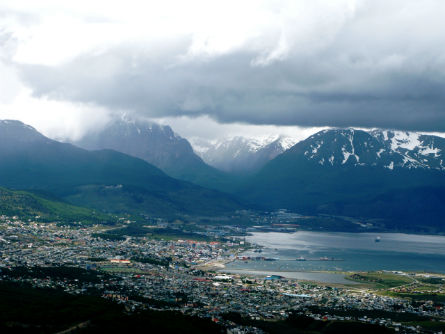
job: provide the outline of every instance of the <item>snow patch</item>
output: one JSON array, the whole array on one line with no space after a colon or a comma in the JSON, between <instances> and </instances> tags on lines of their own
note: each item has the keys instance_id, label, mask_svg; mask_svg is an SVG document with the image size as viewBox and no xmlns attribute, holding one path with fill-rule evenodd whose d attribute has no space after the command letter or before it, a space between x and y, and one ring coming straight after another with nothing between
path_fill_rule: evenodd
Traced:
<instances>
[{"instance_id":1,"label":"snow patch","mask_svg":"<svg viewBox=\"0 0 445 334\"><path fill-rule=\"evenodd\" d=\"M342 162L342 165L346 163L351 155L353 155L350 152L346 151L344 147L342 147L342 151L344 158Z\"/></svg>"},{"instance_id":2,"label":"snow patch","mask_svg":"<svg viewBox=\"0 0 445 334\"><path fill-rule=\"evenodd\" d=\"M299 142L299 140L295 138L287 137L282 137L281 139L280 137L279 143L284 151L289 149Z\"/></svg>"},{"instance_id":3,"label":"snow patch","mask_svg":"<svg viewBox=\"0 0 445 334\"><path fill-rule=\"evenodd\" d=\"M344 159L342 163L343 164L345 164L348 160L350 156L354 156L356 158L356 162L359 163L359 156L355 154L355 149L353 141L354 137L354 130L351 130L350 134L347 137L350 143L351 147L351 152L348 152L344 146L342 148ZM346 136L343 132L343 136L345 136L346 138Z\"/></svg>"},{"instance_id":4,"label":"snow patch","mask_svg":"<svg viewBox=\"0 0 445 334\"><path fill-rule=\"evenodd\" d=\"M434 154L434 157L439 157L439 152L440 154L441 150L437 148L434 148L431 146L423 148L418 152L422 155L427 155Z\"/></svg>"},{"instance_id":5,"label":"snow patch","mask_svg":"<svg viewBox=\"0 0 445 334\"><path fill-rule=\"evenodd\" d=\"M393 132L393 136L391 139L391 146L392 150L396 151L400 148L409 150L413 150L421 145L421 143L419 140L420 135L416 133L410 132L395 131Z\"/></svg>"},{"instance_id":6,"label":"snow patch","mask_svg":"<svg viewBox=\"0 0 445 334\"><path fill-rule=\"evenodd\" d=\"M414 168L424 167L428 168L428 166L424 165L418 161L405 154L404 156L403 154L403 166L405 166L409 168L409 169Z\"/></svg>"},{"instance_id":7,"label":"snow patch","mask_svg":"<svg viewBox=\"0 0 445 334\"><path fill-rule=\"evenodd\" d=\"M384 166L384 167L389 169L392 170L394 169L394 163L392 160L391 162L388 166Z\"/></svg>"},{"instance_id":8,"label":"snow patch","mask_svg":"<svg viewBox=\"0 0 445 334\"><path fill-rule=\"evenodd\" d=\"M323 141L319 142L317 142L315 147L314 147L311 145L313 155L314 154L316 154L323 143Z\"/></svg>"}]
</instances>

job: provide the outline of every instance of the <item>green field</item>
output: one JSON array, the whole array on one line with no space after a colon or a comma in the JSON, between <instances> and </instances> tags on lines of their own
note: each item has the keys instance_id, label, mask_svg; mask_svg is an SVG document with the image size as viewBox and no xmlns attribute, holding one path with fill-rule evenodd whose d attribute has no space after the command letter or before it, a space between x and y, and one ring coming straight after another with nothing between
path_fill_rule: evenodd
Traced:
<instances>
[{"instance_id":1,"label":"green field","mask_svg":"<svg viewBox=\"0 0 445 334\"><path fill-rule=\"evenodd\" d=\"M366 284L373 288L382 289L392 288L406 285L414 282L413 278L406 276L385 272L382 272L365 272L355 273L348 276L346 278L353 281Z\"/></svg>"},{"instance_id":2,"label":"green field","mask_svg":"<svg viewBox=\"0 0 445 334\"><path fill-rule=\"evenodd\" d=\"M76 206L47 197L24 191L16 191L10 190L0 187L0 213L10 217L17 216L25 220L29 219L47 222L57 222L68 223L79 222L89 224L107 224L116 222L116 218L109 215L103 214L90 209Z\"/></svg>"},{"instance_id":3,"label":"green field","mask_svg":"<svg viewBox=\"0 0 445 334\"><path fill-rule=\"evenodd\" d=\"M213 239L200 234L195 233L191 231L181 229L165 228L146 228L143 224L139 223L131 223L133 224L120 228L112 229L102 233L98 233L94 235L101 238L111 240L125 240L125 236L140 237L146 237L151 239L164 240L174 240L183 239L201 241L213 241Z\"/></svg>"}]
</instances>

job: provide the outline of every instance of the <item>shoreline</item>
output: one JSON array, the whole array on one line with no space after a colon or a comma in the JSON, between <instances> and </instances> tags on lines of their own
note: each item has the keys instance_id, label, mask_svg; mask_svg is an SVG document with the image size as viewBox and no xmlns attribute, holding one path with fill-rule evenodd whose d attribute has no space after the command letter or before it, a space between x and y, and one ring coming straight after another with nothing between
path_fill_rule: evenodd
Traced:
<instances>
[{"instance_id":1,"label":"shoreline","mask_svg":"<svg viewBox=\"0 0 445 334\"><path fill-rule=\"evenodd\" d=\"M377 234L381 235L390 234L394 234L414 236L444 237L445 237L445 232L439 232L435 234L420 232L397 231L387 230L375 230L369 231L365 230L361 231L352 231L332 230L326 229L320 230L299 228L294 230L282 230L276 229L278 230L268 229L264 230L250 231L246 232L244 236L232 236L235 237L244 237L251 236L255 233L276 233L291 234L299 232L325 233L358 234Z\"/></svg>"},{"instance_id":2,"label":"shoreline","mask_svg":"<svg viewBox=\"0 0 445 334\"><path fill-rule=\"evenodd\" d=\"M287 279L292 279L304 281L309 281L321 283L326 284L332 284L355 285L359 283L352 281L347 279L345 274L337 273L339 272L315 271L288 271L266 270L233 269L219 269L218 272L230 274L234 274L250 276L262 277L266 276L275 275L281 276Z\"/></svg>"}]
</instances>

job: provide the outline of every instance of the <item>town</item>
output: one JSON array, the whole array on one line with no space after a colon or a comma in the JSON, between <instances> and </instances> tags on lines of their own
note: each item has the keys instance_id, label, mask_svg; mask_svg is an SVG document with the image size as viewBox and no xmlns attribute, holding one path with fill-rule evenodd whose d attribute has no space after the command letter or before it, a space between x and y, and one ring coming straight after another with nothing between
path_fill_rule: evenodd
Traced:
<instances>
[{"instance_id":1,"label":"town","mask_svg":"<svg viewBox=\"0 0 445 334\"><path fill-rule=\"evenodd\" d=\"M425 288L420 278L425 277L401 272L391 275L414 278L397 286L389 288L383 293L359 282L372 283L369 274L350 273L351 285L332 285L286 278L278 275L256 276L224 273L224 264L237 259L243 251L256 247L246 243L242 237L207 238L158 238L147 236L129 236L109 237L114 227L95 225L66 225L58 223L39 222L39 218L23 220L19 217L1 216L0 233L0 279L4 281L26 282L35 287L58 288L75 295L94 293L104 298L123 304L129 313L140 309L173 310L185 314L209 319L224 326L229 333L264 333L254 322L284 320L291 314L304 315L316 320L356 321L380 325L401 333L441 333L440 326L445 327L445 307L441 302L430 300L412 300L401 297L398 293L408 292L415 293ZM444 294L444 277L438 276L434 291L427 290L429 294ZM214 235L214 228L196 235ZM438 326L421 327L426 321ZM236 322L233 314L247 321ZM239 231L243 228L231 226L232 231Z\"/></svg>"}]
</instances>

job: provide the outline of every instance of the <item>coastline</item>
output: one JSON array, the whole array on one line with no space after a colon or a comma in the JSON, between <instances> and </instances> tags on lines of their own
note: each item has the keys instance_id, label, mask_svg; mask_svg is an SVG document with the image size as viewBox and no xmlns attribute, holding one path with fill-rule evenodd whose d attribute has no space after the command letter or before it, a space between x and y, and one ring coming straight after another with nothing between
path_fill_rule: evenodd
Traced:
<instances>
[{"instance_id":1,"label":"coastline","mask_svg":"<svg viewBox=\"0 0 445 334\"><path fill-rule=\"evenodd\" d=\"M344 274L334 272L320 271L285 271L263 270L237 269L228 269L225 268L217 270L222 273L243 275L250 276L262 277L274 275L281 276L287 279L292 279L304 281L319 282L317 283L332 284L355 285L359 283L346 279Z\"/></svg>"}]
</instances>

